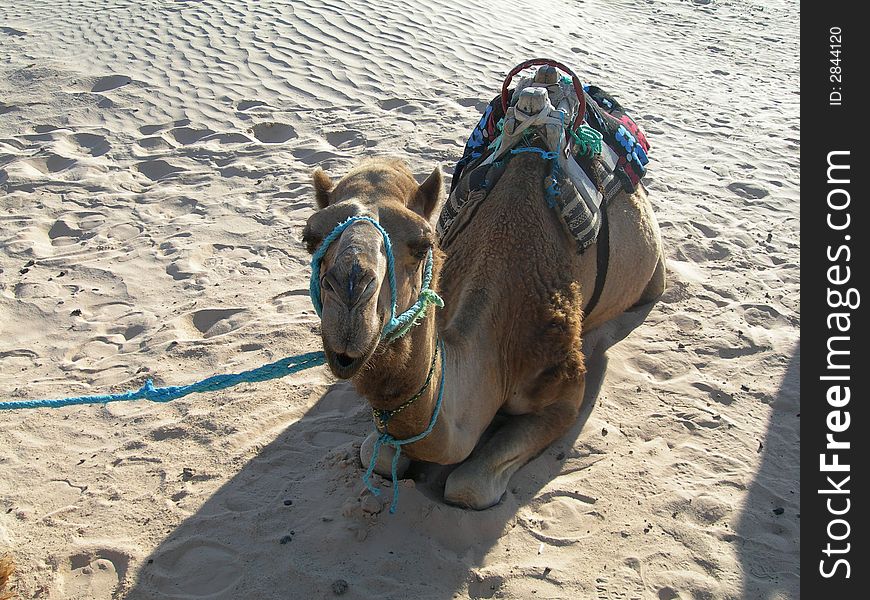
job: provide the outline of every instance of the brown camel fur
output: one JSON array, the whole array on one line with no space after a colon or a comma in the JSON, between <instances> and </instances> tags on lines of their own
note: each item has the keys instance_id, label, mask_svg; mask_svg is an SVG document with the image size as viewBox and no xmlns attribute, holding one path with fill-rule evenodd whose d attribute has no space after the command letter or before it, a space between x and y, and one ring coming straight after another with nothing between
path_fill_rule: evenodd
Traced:
<instances>
[{"instance_id":1,"label":"brown camel fur","mask_svg":"<svg viewBox=\"0 0 870 600\"><path fill-rule=\"evenodd\" d=\"M352 225L330 246L322 262L322 336L329 367L340 378L351 378L356 389L376 409L394 409L416 393L426 379L438 333L446 350L436 365L435 382L446 369L442 410L431 435L402 449L410 459L446 464L462 463L447 478L444 495L448 502L481 510L499 502L513 473L569 429L578 415L585 387L581 334L638 304L655 300L665 289L665 273L659 229L644 190L617 196L607 204L611 244L609 268L601 299L590 315L583 315L583 298L590 296L596 280L596 244L578 257L574 241L556 213L546 205L543 182L550 166L536 154L514 156L502 177L467 226L448 248L438 249L434 230L443 196L441 170L437 169L419 187L407 167L399 159L367 159L335 185L321 169L313 174L318 210L308 221L303 237L312 252L339 222L352 215L371 215L389 233L394 248L399 313L414 303L420 291L424 259L430 246L435 249L433 288L443 296L445 307L429 314L404 337L390 344L380 342L380 333L389 316L390 295L383 242L375 228L363 222ZM430 385L419 399L389 420L388 433L402 440L425 430L433 414L438 385ZM475 447L498 411L510 416L486 443ZM384 446L375 471L388 475L392 449ZM364 443L360 458L368 465L374 433Z\"/></svg>"},{"instance_id":2,"label":"brown camel fur","mask_svg":"<svg viewBox=\"0 0 870 600\"><path fill-rule=\"evenodd\" d=\"M9 555L0 555L0 600L10 600L13 598L12 593L6 590L6 586L14 571L14 563Z\"/></svg>"}]
</instances>

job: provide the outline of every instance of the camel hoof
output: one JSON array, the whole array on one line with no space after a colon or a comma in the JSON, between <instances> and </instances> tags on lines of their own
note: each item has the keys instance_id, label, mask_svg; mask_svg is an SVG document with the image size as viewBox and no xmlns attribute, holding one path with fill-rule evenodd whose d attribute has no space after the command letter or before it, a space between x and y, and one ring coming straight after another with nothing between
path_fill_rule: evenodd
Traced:
<instances>
[{"instance_id":1,"label":"camel hoof","mask_svg":"<svg viewBox=\"0 0 870 600\"><path fill-rule=\"evenodd\" d=\"M476 510L483 510L491 507L499 503L506 490L506 487L499 488L492 482L488 485L482 483L480 479L474 480L465 476L460 467L448 477L445 486L444 499L447 503Z\"/></svg>"},{"instance_id":2,"label":"camel hoof","mask_svg":"<svg viewBox=\"0 0 870 600\"><path fill-rule=\"evenodd\" d=\"M391 469L391 463L396 450L391 446L382 445L375 465L374 472L388 479L392 478ZM360 448L360 459L363 467L367 469L370 463L373 452L374 444L380 434L373 432L366 437ZM412 461L402 454L399 459L397 466L397 477L401 479Z\"/></svg>"}]
</instances>

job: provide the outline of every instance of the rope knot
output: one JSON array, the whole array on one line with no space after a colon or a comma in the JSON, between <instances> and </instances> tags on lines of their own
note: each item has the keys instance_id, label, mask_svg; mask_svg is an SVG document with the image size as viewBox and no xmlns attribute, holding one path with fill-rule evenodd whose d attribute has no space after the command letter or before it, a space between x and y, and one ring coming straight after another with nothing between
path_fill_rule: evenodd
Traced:
<instances>
[{"instance_id":1,"label":"rope knot","mask_svg":"<svg viewBox=\"0 0 870 600\"><path fill-rule=\"evenodd\" d=\"M427 304L433 304L440 308L444 308L444 301L437 292L431 289L426 289L421 292L421 296Z\"/></svg>"}]
</instances>

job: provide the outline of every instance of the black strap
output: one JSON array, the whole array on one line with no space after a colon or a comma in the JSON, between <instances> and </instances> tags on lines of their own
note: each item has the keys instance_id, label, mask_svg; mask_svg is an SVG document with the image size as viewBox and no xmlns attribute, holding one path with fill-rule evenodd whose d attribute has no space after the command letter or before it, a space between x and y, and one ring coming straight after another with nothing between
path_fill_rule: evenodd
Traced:
<instances>
[{"instance_id":1,"label":"black strap","mask_svg":"<svg viewBox=\"0 0 870 600\"><path fill-rule=\"evenodd\" d=\"M601 225L597 242L597 270L594 290L584 310L584 317L590 315L598 303L604 287L609 263L609 255L610 251L609 242L609 227L606 206L602 204L600 213L601 217Z\"/></svg>"}]
</instances>

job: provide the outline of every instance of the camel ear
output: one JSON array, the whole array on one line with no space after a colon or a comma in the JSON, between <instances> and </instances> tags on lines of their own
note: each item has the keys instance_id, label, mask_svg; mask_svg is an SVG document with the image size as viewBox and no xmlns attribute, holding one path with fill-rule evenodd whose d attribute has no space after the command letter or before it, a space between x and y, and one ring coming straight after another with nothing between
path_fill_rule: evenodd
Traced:
<instances>
[{"instance_id":1,"label":"camel ear","mask_svg":"<svg viewBox=\"0 0 870 600\"><path fill-rule=\"evenodd\" d=\"M329 176L321 169L319 168L313 172L313 182L315 190L315 196L318 208L323 209L329 205L330 197L330 193L333 188L333 183Z\"/></svg>"},{"instance_id":2,"label":"camel ear","mask_svg":"<svg viewBox=\"0 0 870 600\"><path fill-rule=\"evenodd\" d=\"M436 166L432 172L422 184L420 184L407 206L432 224L438 217L436 210L442 198L443 192L443 179L440 167Z\"/></svg>"}]
</instances>

